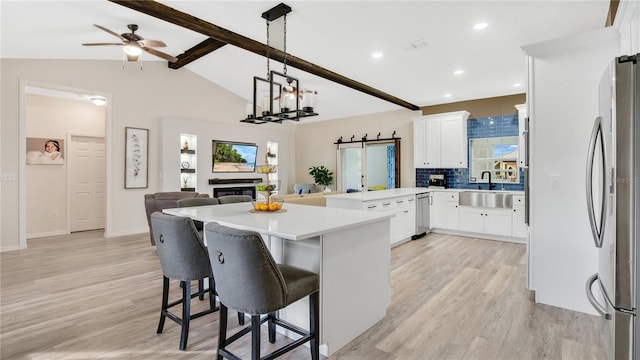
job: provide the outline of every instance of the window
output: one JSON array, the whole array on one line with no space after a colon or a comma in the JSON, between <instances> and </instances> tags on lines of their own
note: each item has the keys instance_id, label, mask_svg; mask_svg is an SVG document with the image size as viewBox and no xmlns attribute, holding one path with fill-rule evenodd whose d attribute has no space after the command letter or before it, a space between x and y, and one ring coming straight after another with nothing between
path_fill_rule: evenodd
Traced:
<instances>
[{"instance_id":1,"label":"window","mask_svg":"<svg viewBox=\"0 0 640 360\"><path fill-rule=\"evenodd\" d=\"M518 164L518 136L510 136L508 137L499 137L470 139L470 151L471 167L469 172L470 182L487 183L489 178L482 179L482 173L488 171L491 173L492 181L499 183L520 183Z\"/></svg>"}]
</instances>

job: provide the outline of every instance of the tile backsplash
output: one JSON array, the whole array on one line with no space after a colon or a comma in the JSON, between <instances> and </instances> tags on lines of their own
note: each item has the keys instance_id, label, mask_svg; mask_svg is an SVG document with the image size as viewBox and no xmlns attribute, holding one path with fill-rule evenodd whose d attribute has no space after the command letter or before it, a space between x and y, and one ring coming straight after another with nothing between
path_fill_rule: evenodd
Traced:
<instances>
[{"instance_id":1,"label":"tile backsplash","mask_svg":"<svg viewBox=\"0 0 640 360\"><path fill-rule=\"evenodd\" d=\"M514 136L518 136L518 114L502 115L470 119L467 120L467 129L468 139L493 137ZM488 189L488 183L483 183L469 182L469 169L434 169L416 168L416 186L421 187L428 187L428 176L431 174L445 174L448 188L471 189ZM524 172L519 168L519 177L520 183L515 184L507 183L503 184L499 183L494 184L494 190L514 190L512 191L524 190ZM467 144L468 159L470 159L468 146Z\"/></svg>"}]
</instances>

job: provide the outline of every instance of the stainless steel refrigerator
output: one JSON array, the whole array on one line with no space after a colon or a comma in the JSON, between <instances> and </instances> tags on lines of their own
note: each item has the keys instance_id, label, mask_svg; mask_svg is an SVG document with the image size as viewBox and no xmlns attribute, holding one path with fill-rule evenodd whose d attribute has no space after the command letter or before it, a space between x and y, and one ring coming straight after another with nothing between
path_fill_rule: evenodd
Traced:
<instances>
[{"instance_id":1,"label":"stainless steel refrigerator","mask_svg":"<svg viewBox=\"0 0 640 360\"><path fill-rule=\"evenodd\" d=\"M594 123L587 160L586 181L588 212L595 245L598 249L598 272L588 279L586 287L588 300L602 316L603 346L607 359L638 359L640 355L640 322L638 318L638 300L640 296L640 226L638 226L640 210L640 73L637 63L640 59L640 55L617 57L604 73L600 83L599 114Z\"/></svg>"}]
</instances>

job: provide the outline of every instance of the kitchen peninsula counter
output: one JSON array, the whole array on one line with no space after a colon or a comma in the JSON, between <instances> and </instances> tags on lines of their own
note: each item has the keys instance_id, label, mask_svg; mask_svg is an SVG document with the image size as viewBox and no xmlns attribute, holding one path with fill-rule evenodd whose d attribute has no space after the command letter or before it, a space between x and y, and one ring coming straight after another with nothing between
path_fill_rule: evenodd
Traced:
<instances>
[{"instance_id":1,"label":"kitchen peninsula counter","mask_svg":"<svg viewBox=\"0 0 640 360\"><path fill-rule=\"evenodd\" d=\"M272 213L251 211L251 203L244 203L164 209L164 213L179 216L185 216L207 223L212 221L225 226L259 232L277 262L310 270L320 275L320 350L323 355L329 356L385 317L390 297L389 270L390 262L389 236L391 214L290 204L285 203L282 211ZM301 327L308 328L308 300L304 298L281 311L281 316Z\"/></svg>"}]
</instances>

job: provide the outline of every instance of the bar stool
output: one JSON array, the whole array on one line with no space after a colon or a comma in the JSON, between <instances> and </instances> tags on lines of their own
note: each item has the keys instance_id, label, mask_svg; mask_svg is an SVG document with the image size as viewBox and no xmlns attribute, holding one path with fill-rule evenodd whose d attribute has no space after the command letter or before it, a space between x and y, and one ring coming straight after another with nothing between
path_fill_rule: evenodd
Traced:
<instances>
[{"instance_id":1,"label":"bar stool","mask_svg":"<svg viewBox=\"0 0 640 360\"><path fill-rule=\"evenodd\" d=\"M239 358L226 347L250 331L252 335L251 356L252 360L275 358L309 341L313 360L319 359L319 275L308 271L285 265L276 264L260 235L256 232L231 228L208 222L205 227L208 244L207 248L213 272L216 277L218 295L220 300L220 314L217 360ZM269 342L275 343L275 325L283 327L303 337L286 345L265 356L260 357L260 324L268 322ZM306 331L277 317L277 311L306 296L309 296L310 330ZM251 325L227 338L227 311L228 307L251 315Z\"/></svg>"},{"instance_id":2,"label":"bar stool","mask_svg":"<svg viewBox=\"0 0 640 360\"><path fill-rule=\"evenodd\" d=\"M162 269L163 275L163 293L160 319L157 330L158 334L162 333L166 317L181 325L181 334L179 346L179 350L185 350L187 343L190 320L206 315L218 310L215 301L215 284L207 251L191 219L187 217L180 217L163 214L155 211L151 216L152 229L156 243L156 248ZM191 315L191 298L209 293L209 309ZM170 279L179 280L182 291L182 298L172 302L168 302ZM191 294L191 281L196 280L200 281L208 277L209 288L200 290L194 294ZM182 317L177 316L168 310L177 304L182 304Z\"/></svg>"},{"instance_id":3,"label":"bar stool","mask_svg":"<svg viewBox=\"0 0 640 360\"><path fill-rule=\"evenodd\" d=\"M222 196L218 197L220 204L225 204L243 202L250 202L253 200L251 196L247 195L224 195L226 196Z\"/></svg>"},{"instance_id":4,"label":"bar stool","mask_svg":"<svg viewBox=\"0 0 640 360\"><path fill-rule=\"evenodd\" d=\"M216 205L220 204L217 198L203 197L197 197L195 198L188 198L177 200L177 207L190 207L197 206ZM201 238L203 238L203 229L204 225L202 221L193 220L194 224ZM199 299L202 300L204 299L203 285L203 281L202 279L198 281L199 285L199 292L200 294Z\"/></svg>"},{"instance_id":5,"label":"bar stool","mask_svg":"<svg viewBox=\"0 0 640 360\"><path fill-rule=\"evenodd\" d=\"M177 206L180 207L207 206L208 205L218 205L219 203L218 198L199 197L197 198L192 198L182 199L177 201ZM204 224L200 221L194 221L194 224L202 239L204 237L203 233L204 229L203 230ZM239 325L243 325L245 322L245 317L243 313L239 312L237 313ZM199 280L200 300L203 300L204 296L203 287L203 280ZM235 196L234 194L229 196Z\"/></svg>"}]
</instances>

